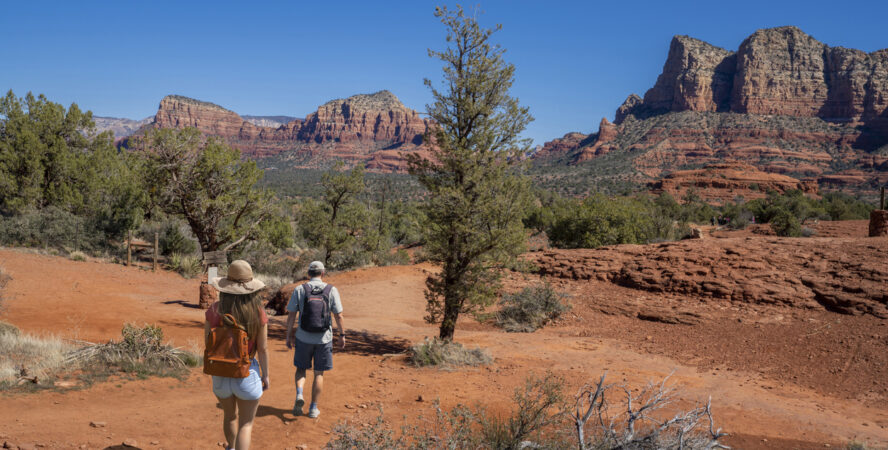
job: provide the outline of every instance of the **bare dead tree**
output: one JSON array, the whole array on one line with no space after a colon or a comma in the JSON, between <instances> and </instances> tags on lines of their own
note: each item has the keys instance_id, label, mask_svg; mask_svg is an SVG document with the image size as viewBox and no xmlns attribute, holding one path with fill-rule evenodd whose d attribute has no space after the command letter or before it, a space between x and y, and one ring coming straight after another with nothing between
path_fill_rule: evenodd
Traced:
<instances>
[{"instance_id":1,"label":"bare dead tree","mask_svg":"<svg viewBox=\"0 0 888 450\"><path fill-rule=\"evenodd\" d=\"M711 397L705 404L686 411L679 411L665 419L658 419L653 413L673 403L676 391L668 383L669 375L658 383L650 383L634 395L626 386L619 386L625 395L624 407L619 413L611 414L606 399L606 394L617 386L605 384L606 373L597 382L583 386L577 394L574 410L570 415L573 420L580 450L599 449L702 449L729 448L718 441L728 434L715 427L711 409ZM587 434L589 425L594 431ZM708 420L708 427L703 426Z\"/></svg>"}]
</instances>

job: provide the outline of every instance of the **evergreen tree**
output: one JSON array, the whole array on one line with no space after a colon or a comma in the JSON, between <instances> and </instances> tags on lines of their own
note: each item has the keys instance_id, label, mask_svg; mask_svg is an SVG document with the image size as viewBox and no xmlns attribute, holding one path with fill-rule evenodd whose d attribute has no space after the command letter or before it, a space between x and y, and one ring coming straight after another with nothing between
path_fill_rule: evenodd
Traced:
<instances>
[{"instance_id":1,"label":"evergreen tree","mask_svg":"<svg viewBox=\"0 0 888 450\"><path fill-rule=\"evenodd\" d=\"M253 161L241 161L239 151L215 137L204 138L196 128L187 128L180 130L157 128L135 142L137 152L144 158L146 185L151 197L151 204L169 214L178 215L186 220L204 252L230 249L245 241L256 239L261 231L261 225L272 218L271 197L269 193L255 186L263 174Z\"/></svg>"},{"instance_id":2,"label":"evergreen tree","mask_svg":"<svg viewBox=\"0 0 888 450\"><path fill-rule=\"evenodd\" d=\"M428 115L437 124L426 138L432 156L427 159L414 154L409 156L410 171L429 192L424 208L427 218L424 225L425 248L430 260L441 265L442 270L426 279L427 320L432 323L440 321L440 339L452 340L459 314L479 311L492 303L499 286L499 268L513 260L524 249L525 233L521 220L529 200L528 182L515 164L528 149L529 142L518 137L532 119L527 109L508 93L514 78L514 66L503 60L504 49L490 41L491 34L500 29L482 29L473 17L467 17L460 6L455 12L439 6L435 14L447 28L448 48L441 52L429 50L429 56L443 61L443 82L440 91L429 79L424 80L433 95L434 103L427 106Z\"/></svg>"},{"instance_id":3,"label":"evergreen tree","mask_svg":"<svg viewBox=\"0 0 888 450\"><path fill-rule=\"evenodd\" d=\"M324 253L324 264L328 266L334 254L352 246L361 235L368 222L367 208L357 201L357 197L365 190L363 165L358 165L348 171L343 171L341 162L331 170L323 174L321 183L324 190L320 201L307 200L299 212L298 221L300 230L311 246L321 248Z\"/></svg>"}]
</instances>

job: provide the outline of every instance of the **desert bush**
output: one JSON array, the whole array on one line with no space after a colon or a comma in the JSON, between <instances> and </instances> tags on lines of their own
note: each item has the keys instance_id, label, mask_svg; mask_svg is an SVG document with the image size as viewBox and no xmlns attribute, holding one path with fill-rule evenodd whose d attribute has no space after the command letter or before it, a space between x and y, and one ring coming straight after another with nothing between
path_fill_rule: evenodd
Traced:
<instances>
[{"instance_id":1,"label":"desert bush","mask_svg":"<svg viewBox=\"0 0 888 450\"><path fill-rule=\"evenodd\" d=\"M0 216L0 244L7 246L15 246L41 248L50 248L72 250L93 251L106 246L107 238L103 233L95 229L88 219L55 207L50 207L40 210L30 210L17 215L6 217Z\"/></svg>"},{"instance_id":2,"label":"desert bush","mask_svg":"<svg viewBox=\"0 0 888 450\"><path fill-rule=\"evenodd\" d=\"M15 326L11 324L6 322L0 321L0 334L12 334L17 335L21 334L19 329Z\"/></svg>"},{"instance_id":3,"label":"desert bush","mask_svg":"<svg viewBox=\"0 0 888 450\"><path fill-rule=\"evenodd\" d=\"M104 344L91 344L70 352L67 356L67 361L77 363L93 372L108 373L116 371L135 374L140 377L155 376L183 376L189 367L195 367L201 364L201 358L197 355L163 343L163 332L160 327L149 325L140 328L131 324L125 324L121 332L122 336L119 341L110 341Z\"/></svg>"},{"instance_id":4,"label":"desert bush","mask_svg":"<svg viewBox=\"0 0 888 450\"><path fill-rule=\"evenodd\" d=\"M452 368L464 366L476 366L489 364L493 359L488 352L480 348L468 349L456 342L436 338L432 339L426 338L423 343L412 346L409 352L409 360L418 367L434 366L442 368Z\"/></svg>"},{"instance_id":5,"label":"desert bush","mask_svg":"<svg viewBox=\"0 0 888 450\"><path fill-rule=\"evenodd\" d=\"M359 429L347 422L338 424L327 447L331 449L359 448L424 449L466 449L473 448L508 449L662 449L699 449L728 448L719 442L726 434L715 428L709 402L686 411L674 409L666 411L676 400L676 390L667 385L668 378L659 383L651 383L637 391L624 386L603 384L605 377L580 389L570 407L563 393L565 380L548 372L542 377L530 376L514 394L512 410L504 416L494 416L478 405L473 410L461 404L445 412L436 401L434 417L429 420L419 415L415 423L403 426L398 436L383 418L381 410L376 422ZM624 403L612 405L604 400L623 395Z\"/></svg>"},{"instance_id":6,"label":"desert bush","mask_svg":"<svg viewBox=\"0 0 888 450\"><path fill-rule=\"evenodd\" d=\"M41 337L20 333L17 328L9 324L0 323L0 389L8 389L19 384L20 380L28 379L27 384L42 386L51 385L52 378L69 367L65 357L72 347L56 337Z\"/></svg>"},{"instance_id":7,"label":"desert bush","mask_svg":"<svg viewBox=\"0 0 888 450\"><path fill-rule=\"evenodd\" d=\"M403 441L395 436L394 432L384 418L381 410L375 421L365 426L358 428L346 422L338 423L332 430L334 437L326 444L325 448L332 450L350 450L354 449L361 450L392 449L404 447Z\"/></svg>"},{"instance_id":8,"label":"desert bush","mask_svg":"<svg viewBox=\"0 0 888 450\"><path fill-rule=\"evenodd\" d=\"M183 254L173 253L169 259L169 265L170 269L181 274L184 278L194 278L203 273L203 263L201 257L193 254Z\"/></svg>"},{"instance_id":9,"label":"desert bush","mask_svg":"<svg viewBox=\"0 0 888 450\"><path fill-rule=\"evenodd\" d=\"M188 255L193 254L198 251L198 245L196 241L187 235L191 233L187 228L175 222L167 222L160 230L158 234L158 241L160 253L165 256L169 256L176 254Z\"/></svg>"},{"instance_id":10,"label":"desert bush","mask_svg":"<svg viewBox=\"0 0 888 450\"><path fill-rule=\"evenodd\" d=\"M802 227L801 230L801 236L804 237L811 237L815 235L816 235L816 230L813 229L808 227Z\"/></svg>"},{"instance_id":11,"label":"desert bush","mask_svg":"<svg viewBox=\"0 0 888 450\"><path fill-rule=\"evenodd\" d=\"M565 293L556 291L550 284L544 283L534 286L525 288L516 293L504 295L500 302L501 308L496 315L496 321L499 326L510 332L532 332L542 327L550 321L556 319L570 307L563 301L568 297Z\"/></svg>"},{"instance_id":12,"label":"desert bush","mask_svg":"<svg viewBox=\"0 0 888 450\"><path fill-rule=\"evenodd\" d=\"M83 252L79 251L74 251L70 253L69 252L68 258L71 260L75 261L82 262L87 260L87 257Z\"/></svg>"},{"instance_id":13,"label":"desert bush","mask_svg":"<svg viewBox=\"0 0 888 450\"><path fill-rule=\"evenodd\" d=\"M793 215L787 211L780 211L770 220L771 226L774 231L778 236L791 237L798 237L802 235L802 230L798 219Z\"/></svg>"},{"instance_id":14,"label":"desert bush","mask_svg":"<svg viewBox=\"0 0 888 450\"><path fill-rule=\"evenodd\" d=\"M285 286L285 285L294 283L297 281L291 276L284 276L259 273L254 272L254 277L263 282L266 286L265 290L273 293L279 291L281 287Z\"/></svg>"},{"instance_id":15,"label":"desert bush","mask_svg":"<svg viewBox=\"0 0 888 450\"><path fill-rule=\"evenodd\" d=\"M550 436L557 434L552 432L551 428L562 423L566 405L563 393L564 379L551 373L538 377L532 376L527 378L523 387L515 390L513 397L515 407L509 416L505 418L483 413L477 414L480 428L481 441L484 447L496 449L545 448L552 448L554 442L548 442L551 438L545 435L546 430Z\"/></svg>"}]
</instances>

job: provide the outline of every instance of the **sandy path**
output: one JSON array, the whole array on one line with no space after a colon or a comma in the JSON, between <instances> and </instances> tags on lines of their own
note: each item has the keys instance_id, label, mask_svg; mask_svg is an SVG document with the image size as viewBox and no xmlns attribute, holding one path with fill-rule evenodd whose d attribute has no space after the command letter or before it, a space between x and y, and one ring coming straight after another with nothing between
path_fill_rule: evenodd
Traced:
<instances>
[{"instance_id":1,"label":"sandy path","mask_svg":"<svg viewBox=\"0 0 888 450\"><path fill-rule=\"evenodd\" d=\"M448 372L406 366L401 356L383 357L402 350L406 344L435 334L436 329L421 322L424 308L422 289L426 265L358 270L329 278L342 291L347 328L357 336L348 350L335 356L335 369L327 375L321 416L317 421L289 414L293 397L291 357L282 340L282 318L272 318L271 389L264 395L255 427L254 448L284 449L306 443L311 448L321 447L330 437L329 430L339 421L369 422L380 405L397 426L404 416L430 415L431 403L415 401L420 394L425 400L439 398L445 407L458 403L503 405L529 372L541 373L548 369L567 378L572 387L607 370L610 380L639 385L672 372L686 402L701 401L712 395L717 424L738 435L730 442L740 448L823 448L823 443L841 444L853 439L888 444L888 414L851 400L832 398L799 386L760 380L756 373L703 371L663 356L647 354L618 339L578 337L572 326L561 326L531 334L508 334L487 326L471 324L457 330L458 341L488 348L498 361L488 368ZM196 303L197 283L170 273L153 274L139 269L0 250L0 264L12 277L1 317L27 331L98 340L116 337L123 322L156 323L180 346L199 340L203 312L190 306ZM210 448L223 439L219 425L222 412L215 408L208 378L196 372L187 380L155 379L140 381L115 380L85 390L4 396L0 410L0 441L42 445L48 448L106 448L132 438L142 448ZM90 421L107 423L103 428L90 427Z\"/></svg>"}]
</instances>

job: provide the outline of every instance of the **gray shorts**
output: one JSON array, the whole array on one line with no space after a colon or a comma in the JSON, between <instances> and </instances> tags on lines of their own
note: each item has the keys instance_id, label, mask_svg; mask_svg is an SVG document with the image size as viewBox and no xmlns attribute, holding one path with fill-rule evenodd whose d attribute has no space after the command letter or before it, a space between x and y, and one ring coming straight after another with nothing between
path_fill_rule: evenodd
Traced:
<instances>
[{"instance_id":1,"label":"gray shorts","mask_svg":"<svg viewBox=\"0 0 888 450\"><path fill-rule=\"evenodd\" d=\"M246 378L235 378L216 376L212 376L214 394L221 399L229 398L233 395L237 398L243 400L256 400L260 398L263 393L261 380L259 374L259 368L258 361L254 358L251 363L249 374Z\"/></svg>"},{"instance_id":2,"label":"gray shorts","mask_svg":"<svg viewBox=\"0 0 888 450\"><path fill-rule=\"evenodd\" d=\"M325 344L313 344L303 342L295 338L294 365L299 369L307 370L314 368L315 372L332 370L333 366L332 361L332 341Z\"/></svg>"}]
</instances>

